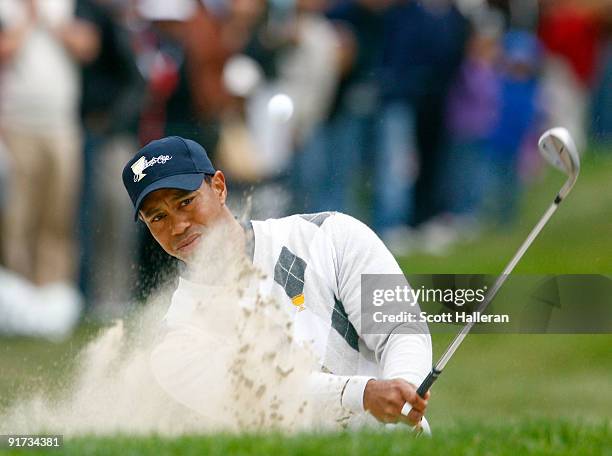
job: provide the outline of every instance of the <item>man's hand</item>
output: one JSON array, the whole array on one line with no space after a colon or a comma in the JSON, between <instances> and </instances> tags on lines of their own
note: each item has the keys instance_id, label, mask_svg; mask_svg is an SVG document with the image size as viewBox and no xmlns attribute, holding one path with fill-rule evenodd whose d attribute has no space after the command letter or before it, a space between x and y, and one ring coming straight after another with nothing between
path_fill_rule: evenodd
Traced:
<instances>
[{"instance_id":1,"label":"man's hand","mask_svg":"<svg viewBox=\"0 0 612 456\"><path fill-rule=\"evenodd\" d=\"M401 379L395 379L391 380L370 380L367 384L364 393L364 408L378 420L385 423L394 423L400 421L405 422L413 426L418 424L421 420L425 412L430 394L429 390L424 399L419 396L414 385ZM405 403L409 403L412 408L407 418L400 413Z\"/></svg>"}]
</instances>

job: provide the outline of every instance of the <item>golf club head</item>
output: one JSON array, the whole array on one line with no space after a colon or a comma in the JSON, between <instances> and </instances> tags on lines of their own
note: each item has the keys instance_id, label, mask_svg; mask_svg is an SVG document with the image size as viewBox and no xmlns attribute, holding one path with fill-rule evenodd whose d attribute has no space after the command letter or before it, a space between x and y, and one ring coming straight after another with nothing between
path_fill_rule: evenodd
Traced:
<instances>
[{"instance_id":1,"label":"golf club head","mask_svg":"<svg viewBox=\"0 0 612 456\"><path fill-rule=\"evenodd\" d=\"M580 160L576 146L568 130L562 127L556 127L545 131L538 141L538 146L541 153L546 160L555 167L563 172L568 176L568 180L559 193L559 198L562 199L569 193L575 183L579 173L580 167Z\"/></svg>"}]
</instances>

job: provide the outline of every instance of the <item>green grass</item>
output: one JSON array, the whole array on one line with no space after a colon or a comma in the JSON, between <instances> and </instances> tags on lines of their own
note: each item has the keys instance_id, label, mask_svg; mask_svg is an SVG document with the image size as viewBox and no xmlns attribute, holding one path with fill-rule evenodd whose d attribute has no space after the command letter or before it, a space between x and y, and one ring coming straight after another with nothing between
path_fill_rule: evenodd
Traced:
<instances>
[{"instance_id":1,"label":"green grass","mask_svg":"<svg viewBox=\"0 0 612 456\"><path fill-rule=\"evenodd\" d=\"M402 432L376 434L371 432L303 435L284 437L278 435L210 436L188 436L174 439L142 436L82 437L68 440L62 453L78 455L97 454L220 454L473 454L612 454L612 356L612 335L498 335L470 335L433 389L428 414L434 433L433 439L414 439ZM575 188L515 270L524 273L589 273L612 274L612 156L588 156ZM444 257L416 254L399 260L407 273L496 273L500 271L548 205L565 178L552 172L526 192L517 225L503 232L488 231L475 241L457 244ZM16 339L0 340L0 409L40 385L52 391L71 373L74 355L91 336L92 328L84 328L72 340L57 344ZM453 335L433 334L434 354L438 357Z\"/></svg>"},{"instance_id":2,"label":"green grass","mask_svg":"<svg viewBox=\"0 0 612 456\"><path fill-rule=\"evenodd\" d=\"M515 273L587 273L612 274L612 154L586 157L580 175L574 188L517 266ZM508 261L550 204L565 180L563 174L550 170L542 181L535 184L523 195L521 213L514 226L503 230L490 230L474 241L455 244L445 257L422 254L416 254L399 260L403 268L407 273L500 273Z\"/></svg>"},{"instance_id":3,"label":"green grass","mask_svg":"<svg viewBox=\"0 0 612 456\"><path fill-rule=\"evenodd\" d=\"M123 435L111 437L84 436L67 441L60 452L65 455L85 456L90 455L112 455L133 456L146 454L187 456L192 455L222 456L235 455L328 455L335 456L347 454L356 455L400 455L413 454L436 455L446 454L481 455L594 455L603 456L612 454L609 444L612 438L612 428L608 422L589 426L563 421L518 421L502 424L480 424L468 423L448 428L431 438L415 438L407 431L398 430L387 432L347 432L327 434L300 434L288 437L277 434L230 436L226 435L198 436L186 436L178 438L162 438L157 436L139 437ZM29 451L13 451L7 454L33 454Z\"/></svg>"},{"instance_id":4,"label":"green grass","mask_svg":"<svg viewBox=\"0 0 612 456\"><path fill-rule=\"evenodd\" d=\"M78 353L97 333L97 327L90 325L83 325L71 338L60 342L51 342L39 339L17 338L0 338L0 411L7 406L17 398L23 398L36 391L43 391L49 394L53 394L61 389L65 381L75 369L75 360Z\"/></svg>"}]
</instances>

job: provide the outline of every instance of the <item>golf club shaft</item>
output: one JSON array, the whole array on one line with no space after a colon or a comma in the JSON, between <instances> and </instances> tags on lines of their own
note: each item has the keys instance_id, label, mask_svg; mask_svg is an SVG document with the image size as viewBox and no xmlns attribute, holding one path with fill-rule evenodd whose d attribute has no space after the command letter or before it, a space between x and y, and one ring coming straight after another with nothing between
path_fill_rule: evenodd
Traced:
<instances>
[{"instance_id":1,"label":"golf club shaft","mask_svg":"<svg viewBox=\"0 0 612 456\"><path fill-rule=\"evenodd\" d=\"M554 213L558 207L561 200L558 196L530 233L494 284L489 290L483 301L474 312L480 313L485 310L495 297L499 290L522 257ZM423 398L427 392L438 377L450 359L461 344L474 325L474 321L466 324L457 335L416 391Z\"/></svg>"}]
</instances>

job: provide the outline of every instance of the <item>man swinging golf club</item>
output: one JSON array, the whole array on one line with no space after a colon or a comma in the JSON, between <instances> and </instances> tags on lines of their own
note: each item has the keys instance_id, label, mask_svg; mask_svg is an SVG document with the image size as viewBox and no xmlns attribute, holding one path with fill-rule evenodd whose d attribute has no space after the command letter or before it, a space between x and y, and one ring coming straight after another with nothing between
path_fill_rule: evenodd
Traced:
<instances>
[{"instance_id":1,"label":"man swinging golf club","mask_svg":"<svg viewBox=\"0 0 612 456\"><path fill-rule=\"evenodd\" d=\"M429 394L417 395L416 388L426 376L431 365L432 349L427 327L422 323L403 323L413 328L392 334L361 334L361 274L403 274L398 264L379 238L364 224L344 214L329 212L249 222L243 227L226 206L228 190L223 172L214 168L203 148L192 140L177 137L168 137L148 144L129 161L123 171L123 182L134 205L136 217L144 222L155 239L167 253L189 264L198 248L213 227L223 226L226 235L246 249L254 265L267 275L261 285L291 316L296 341L310 341L322 371L312 375L326 409L336 411L338 421L366 412L385 423L403 422L413 426L428 426L423 418ZM167 316L189 319L187 300L197 304L201 298L185 279L181 278ZM189 406L189 399L181 388L161 385L176 400Z\"/></svg>"}]
</instances>

